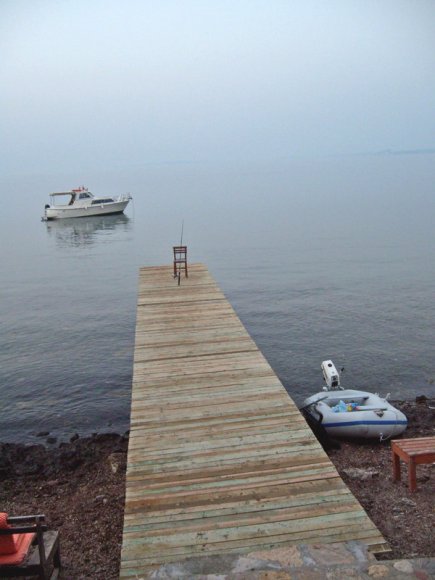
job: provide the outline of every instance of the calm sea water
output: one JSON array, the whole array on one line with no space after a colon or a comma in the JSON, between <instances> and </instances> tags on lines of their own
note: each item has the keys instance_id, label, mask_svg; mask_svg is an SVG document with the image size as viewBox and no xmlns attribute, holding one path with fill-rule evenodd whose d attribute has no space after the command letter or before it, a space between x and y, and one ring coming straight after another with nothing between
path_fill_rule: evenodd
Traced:
<instances>
[{"instance_id":1,"label":"calm sea water","mask_svg":"<svg viewBox=\"0 0 435 580\"><path fill-rule=\"evenodd\" d=\"M393 398L413 398L419 394L434 396L435 297L435 179L434 156L389 156L310 160L262 164L180 164L82 171L78 181L76 173L2 177L0 316L0 441L42 441L35 434L45 430L62 440L79 433L128 430L129 420L138 273L139 266L171 263L172 246L180 241L181 224L184 219L184 241L188 244L191 261L204 261L296 403L322 387L320 361L331 357L338 367L345 367L344 385L391 394ZM132 193L134 200L125 215L46 223L39 221L50 191L74 187L83 183L97 194Z\"/></svg>"}]
</instances>

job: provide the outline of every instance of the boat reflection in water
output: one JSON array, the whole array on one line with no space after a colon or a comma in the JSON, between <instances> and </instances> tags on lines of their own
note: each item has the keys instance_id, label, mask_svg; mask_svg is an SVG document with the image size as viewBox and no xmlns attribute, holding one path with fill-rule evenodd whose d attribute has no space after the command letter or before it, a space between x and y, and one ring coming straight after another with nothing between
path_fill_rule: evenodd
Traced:
<instances>
[{"instance_id":1,"label":"boat reflection in water","mask_svg":"<svg viewBox=\"0 0 435 580\"><path fill-rule=\"evenodd\" d=\"M54 237L58 245L62 247L71 246L75 247L88 246L100 241L108 241L108 237L115 233L125 232L131 230L132 224L132 220L124 214L116 214L118 215L95 216L87 218L85 217L78 219L74 218L49 221L45 222L48 234Z\"/></svg>"}]
</instances>

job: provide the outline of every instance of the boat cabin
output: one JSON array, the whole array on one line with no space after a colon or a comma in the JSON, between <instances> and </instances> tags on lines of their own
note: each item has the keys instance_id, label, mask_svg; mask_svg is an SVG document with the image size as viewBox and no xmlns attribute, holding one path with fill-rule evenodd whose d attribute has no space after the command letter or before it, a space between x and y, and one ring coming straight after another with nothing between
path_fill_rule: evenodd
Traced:
<instances>
[{"instance_id":1,"label":"boat cabin","mask_svg":"<svg viewBox=\"0 0 435 580\"><path fill-rule=\"evenodd\" d=\"M82 187L66 192L56 192L50 194L50 203L51 207L72 206L87 206L108 203L114 203L114 199L109 197L105 198L95 198L93 194L86 188L82 186ZM65 202L61 199L66 197ZM60 197L60 204L58 200Z\"/></svg>"}]
</instances>

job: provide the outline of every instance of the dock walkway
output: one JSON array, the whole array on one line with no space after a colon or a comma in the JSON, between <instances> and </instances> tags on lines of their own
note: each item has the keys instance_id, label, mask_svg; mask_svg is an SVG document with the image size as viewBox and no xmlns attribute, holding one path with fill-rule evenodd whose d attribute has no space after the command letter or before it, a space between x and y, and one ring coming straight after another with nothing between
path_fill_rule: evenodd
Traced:
<instances>
[{"instance_id":1,"label":"dock walkway","mask_svg":"<svg viewBox=\"0 0 435 580\"><path fill-rule=\"evenodd\" d=\"M189 265L189 278L182 278L179 287L169 266L142 268L140 272L134 360L130 434L126 483L126 500L120 577L125 578L143 577L153 568L190 557L213 556L270 549L297 544L336 543L355 540L365 543L374 553L387 549L386 542L340 477L275 374L203 264Z\"/></svg>"}]
</instances>

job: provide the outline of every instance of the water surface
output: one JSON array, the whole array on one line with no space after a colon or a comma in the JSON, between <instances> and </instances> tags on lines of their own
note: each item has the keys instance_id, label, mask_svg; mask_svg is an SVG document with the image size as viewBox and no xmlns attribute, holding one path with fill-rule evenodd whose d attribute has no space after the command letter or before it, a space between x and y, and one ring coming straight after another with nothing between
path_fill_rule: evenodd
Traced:
<instances>
[{"instance_id":1,"label":"water surface","mask_svg":"<svg viewBox=\"0 0 435 580\"><path fill-rule=\"evenodd\" d=\"M126 431L129 427L129 418L138 274L138 267L171 263L172 246L180 241L182 220L191 261L204 262L296 403L321 388L320 361L331 357L338 367L345 367L344 385L391 394L393 398L414 398L418 393L434 397L435 282L434 173L433 155L304 160L264 164L202 165L179 164L84 172L80 177L59 174L3 177L0 184L5 202L0 218L2 244L0 294L0 385L1 407L0 441L35 441L37 432L47 431L63 440L77 432L83 435L99 431ZM134 201L123 215L43 223L39 220L50 191L77 186L80 181L99 194L133 193Z\"/></svg>"}]
</instances>

